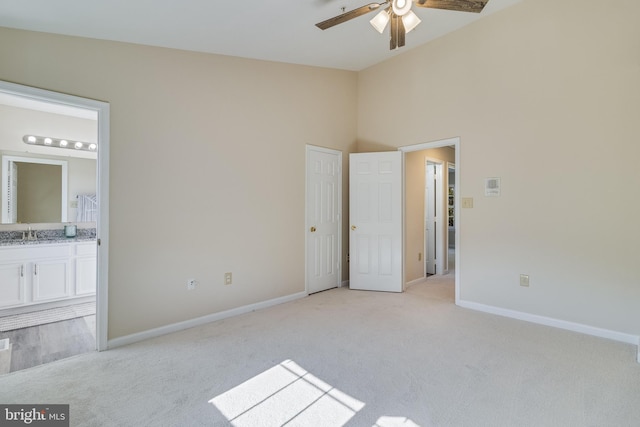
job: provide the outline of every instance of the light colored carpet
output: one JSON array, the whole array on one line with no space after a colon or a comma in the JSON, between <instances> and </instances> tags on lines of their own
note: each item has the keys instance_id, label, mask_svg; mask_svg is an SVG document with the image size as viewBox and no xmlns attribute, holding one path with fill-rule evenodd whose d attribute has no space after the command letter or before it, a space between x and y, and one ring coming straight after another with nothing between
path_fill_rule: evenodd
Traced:
<instances>
[{"instance_id":1,"label":"light colored carpet","mask_svg":"<svg viewBox=\"0 0 640 427\"><path fill-rule=\"evenodd\" d=\"M67 306L31 312L27 313L0 317L0 332L4 332L40 325L61 321L87 316L95 315L96 309L96 302L88 302L86 303L76 304Z\"/></svg>"},{"instance_id":2,"label":"light colored carpet","mask_svg":"<svg viewBox=\"0 0 640 427\"><path fill-rule=\"evenodd\" d=\"M319 293L304 299L105 352L87 354L0 377L0 403L69 403L72 426L381 426L555 426L637 426L640 419L640 365L636 363L634 346L460 308L453 304L453 277L433 277L427 283L412 286L403 294L352 291L342 288Z\"/></svg>"}]
</instances>

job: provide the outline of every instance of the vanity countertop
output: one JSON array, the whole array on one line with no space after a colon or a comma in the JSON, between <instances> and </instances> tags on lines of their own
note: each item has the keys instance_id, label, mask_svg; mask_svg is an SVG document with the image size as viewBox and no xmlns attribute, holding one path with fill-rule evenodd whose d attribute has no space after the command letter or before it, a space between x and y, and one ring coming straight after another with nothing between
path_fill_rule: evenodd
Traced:
<instances>
[{"instance_id":1,"label":"vanity countertop","mask_svg":"<svg viewBox=\"0 0 640 427\"><path fill-rule=\"evenodd\" d=\"M49 244L72 243L96 241L96 228L91 229L78 229L76 237L69 238L64 236L64 230L35 230L37 238L35 239L23 239L23 231L0 231L0 247L9 246L17 246L38 245Z\"/></svg>"},{"instance_id":2,"label":"vanity countertop","mask_svg":"<svg viewBox=\"0 0 640 427\"><path fill-rule=\"evenodd\" d=\"M9 246L25 246L32 245L55 244L66 243L87 242L96 241L96 238L81 237L69 238L61 237L63 238L51 239L23 240L21 239L7 239L0 240L0 247Z\"/></svg>"}]
</instances>

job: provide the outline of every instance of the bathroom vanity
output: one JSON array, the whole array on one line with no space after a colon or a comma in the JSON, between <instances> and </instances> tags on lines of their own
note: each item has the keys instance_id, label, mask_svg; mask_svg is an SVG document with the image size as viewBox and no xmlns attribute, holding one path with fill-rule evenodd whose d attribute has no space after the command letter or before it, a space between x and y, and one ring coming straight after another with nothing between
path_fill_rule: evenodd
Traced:
<instances>
[{"instance_id":1,"label":"bathroom vanity","mask_svg":"<svg viewBox=\"0 0 640 427\"><path fill-rule=\"evenodd\" d=\"M75 238L44 236L31 240L4 238L0 237L0 308L14 308L53 302L72 300L95 295L96 289L97 246L95 236L79 236Z\"/></svg>"}]
</instances>

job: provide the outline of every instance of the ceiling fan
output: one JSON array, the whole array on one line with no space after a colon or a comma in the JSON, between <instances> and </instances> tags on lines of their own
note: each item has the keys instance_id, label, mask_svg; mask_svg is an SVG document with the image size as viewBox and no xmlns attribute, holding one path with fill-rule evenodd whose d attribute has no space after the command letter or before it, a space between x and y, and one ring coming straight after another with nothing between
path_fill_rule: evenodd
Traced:
<instances>
[{"instance_id":1,"label":"ceiling fan","mask_svg":"<svg viewBox=\"0 0 640 427\"><path fill-rule=\"evenodd\" d=\"M391 23L391 33L390 50L405 46L405 35L417 26L421 21L411 9L413 0L387 0L381 3L371 3L315 24L319 28L324 30L384 7L370 22L376 30L382 33L390 21ZM419 7L478 13L482 11L489 0L415 0L415 5Z\"/></svg>"}]
</instances>

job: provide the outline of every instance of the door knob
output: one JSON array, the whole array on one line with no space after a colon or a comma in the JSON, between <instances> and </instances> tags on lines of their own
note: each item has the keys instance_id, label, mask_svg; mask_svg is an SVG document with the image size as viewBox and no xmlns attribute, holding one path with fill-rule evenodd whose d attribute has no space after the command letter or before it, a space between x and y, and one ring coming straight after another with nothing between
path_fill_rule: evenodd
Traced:
<instances>
[{"instance_id":1,"label":"door knob","mask_svg":"<svg viewBox=\"0 0 640 427\"><path fill-rule=\"evenodd\" d=\"M356 230L357 227L354 225L352 225L351 228L351 230Z\"/></svg>"},{"instance_id":2,"label":"door knob","mask_svg":"<svg viewBox=\"0 0 640 427\"><path fill-rule=\"evenodd\" d=\"M310 232L315 232L316 231L316 227L312 226L310 229Z\"/></svg>"}]
</instances>

